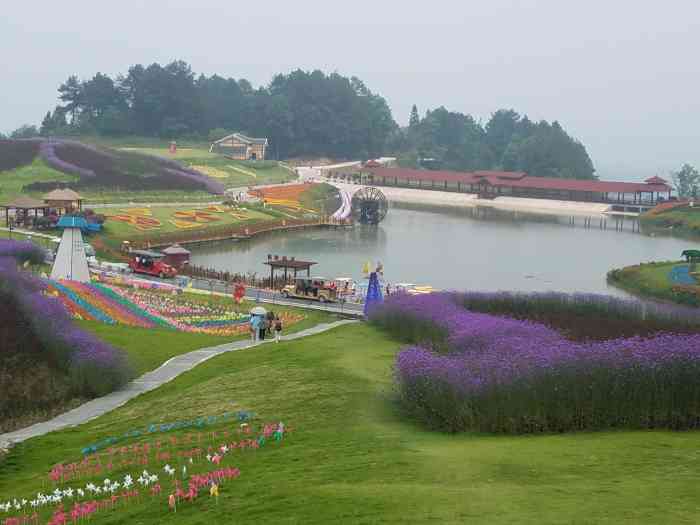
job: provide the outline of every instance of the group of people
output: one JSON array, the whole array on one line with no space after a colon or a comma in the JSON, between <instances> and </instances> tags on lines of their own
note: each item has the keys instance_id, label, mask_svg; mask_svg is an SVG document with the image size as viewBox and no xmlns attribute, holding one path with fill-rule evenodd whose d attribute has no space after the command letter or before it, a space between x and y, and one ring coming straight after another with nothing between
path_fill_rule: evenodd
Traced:
<instances>
[{"instance_id":1,"label":"group of people","mask_svg":"<svg viewBox=\"0 0 700 525\"><path fill-rule=\"evenodd\" d=\"M277 344L280 340L281 334L283 327L282 321L279 316L274 314L274 312L270 311L263 315L252 315L250 321L250 327L251 339L253 343L256 343L264 340L267 335L274 336L275 341Z\"/></svg>"}]
</instances>

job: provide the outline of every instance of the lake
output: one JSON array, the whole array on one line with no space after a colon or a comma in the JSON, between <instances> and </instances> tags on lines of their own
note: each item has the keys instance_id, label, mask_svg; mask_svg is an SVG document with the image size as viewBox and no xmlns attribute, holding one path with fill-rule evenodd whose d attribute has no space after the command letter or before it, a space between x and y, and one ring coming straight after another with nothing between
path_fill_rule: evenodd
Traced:
<instances>
[{"instance_id":1,"label":"lake","mask_svg":"<svg viewBox=\"0 0 700 525\"><path fill-rule=\"evenodd\" d=\"M488 291L503 290L620 293L607 285L605 277L608 270L645 261L679 259L681 251L693 245L687 241L668 237L650 237L632 231L632 222L628 219L622 231L616 231L614 219L608 219L608 230L600 230L598 219L594 217L591 229L583 228L581 218L573 228L568 223L568 217L546 217L488 209L456 210L392 207L386 219L378 227L358 226L351 229L314 229L268 234L248 241L228 241L192 248L192 264L241 273L256 272L260 275L268 275L268 269L263 264L268 254L294 256L298 259L318 261L311 274L320 276L362 278L362 266L368 261L382 261L388 283L408 282L443 289L475 289Z\"/></svg>"}]
</instances>

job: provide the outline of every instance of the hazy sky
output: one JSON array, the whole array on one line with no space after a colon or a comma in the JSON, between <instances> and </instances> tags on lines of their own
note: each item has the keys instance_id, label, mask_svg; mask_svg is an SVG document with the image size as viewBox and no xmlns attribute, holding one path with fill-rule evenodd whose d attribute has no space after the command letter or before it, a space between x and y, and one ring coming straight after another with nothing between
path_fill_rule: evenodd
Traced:
<instances>
[{"instance_id":1,"label":"hazy sky","mask_svg":"<svg viewBox=\"0 0 700 525\"><path fill-rule=\"evenodd\" d=\"M37 123L56 102L56 88L70 73L86 79L98 71L109 74L125 72L130 65L184 59L199 73L248 78L254 85L269 82L273 74L295 68L320 69L358 76L388 101L398 122L406 123L413 102L421 111L441 105L485 119L497 108L513 108L533 119L558 120L587 146L601 177L641 177L666 171L688 161L700 166L700 3L690 0L590 0L586 2L563 0L494 0L370 1L270 0L250 3L233 0L124 0L109 2L102 0L26 1L4 0L0 28L0 130L9 131L24 123Z\"/></svg>"}]
</instances>

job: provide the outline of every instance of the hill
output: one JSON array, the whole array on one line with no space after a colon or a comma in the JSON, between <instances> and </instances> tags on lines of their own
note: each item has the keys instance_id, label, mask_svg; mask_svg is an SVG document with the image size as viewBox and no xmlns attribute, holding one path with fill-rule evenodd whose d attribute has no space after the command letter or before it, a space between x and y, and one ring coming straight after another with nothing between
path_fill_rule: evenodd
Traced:
<instances>
[{"instance_id":1,"label":"hill","mask_svg":"<svg viewBox=\"0 0 700 525\"><path fill-rule=\"evenodd\" d=\"M125 354L77 327L59 301L45 294L46 286L44 282L17 268L18 261L26 264L43 262L43 251L30 242L2 240L0 244L0 317L3 321L0 325L0 390L3 394L0 400L0 432L21 424L26 417L59 409L76 398L88 398L105 394L122 385L132 376Z\"/></svg>"}]
</instances>

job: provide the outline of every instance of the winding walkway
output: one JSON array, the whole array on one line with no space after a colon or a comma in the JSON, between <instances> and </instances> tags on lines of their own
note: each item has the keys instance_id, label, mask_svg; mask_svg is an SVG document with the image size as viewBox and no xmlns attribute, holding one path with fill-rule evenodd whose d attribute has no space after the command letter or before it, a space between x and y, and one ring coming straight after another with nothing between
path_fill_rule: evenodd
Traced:
<instances>
[{"instance_id":1,"label":"winding walkway","mask_svg":"<svg viewBox=\"0 0 700 525\"><path fill-rule=\"evenodd\" d=\"M226 353L272 343L272 339L253 344L248 340L237 341L213 347L204 348L174 357L164 363L157 369L147 373L127 384L124 388L102 397L91 400L76 408L45 422L41 422L19 430L0 435L0 447L5 448L10 445L57 430L82 424L117 408L139 395L157 388L174 379L181 374L214 357ZM282 341L289 341L322 333L343 325L357 322L350 320L342 320L330 323L325 323L282 337Z\"/></svg>"}]
</instances>

